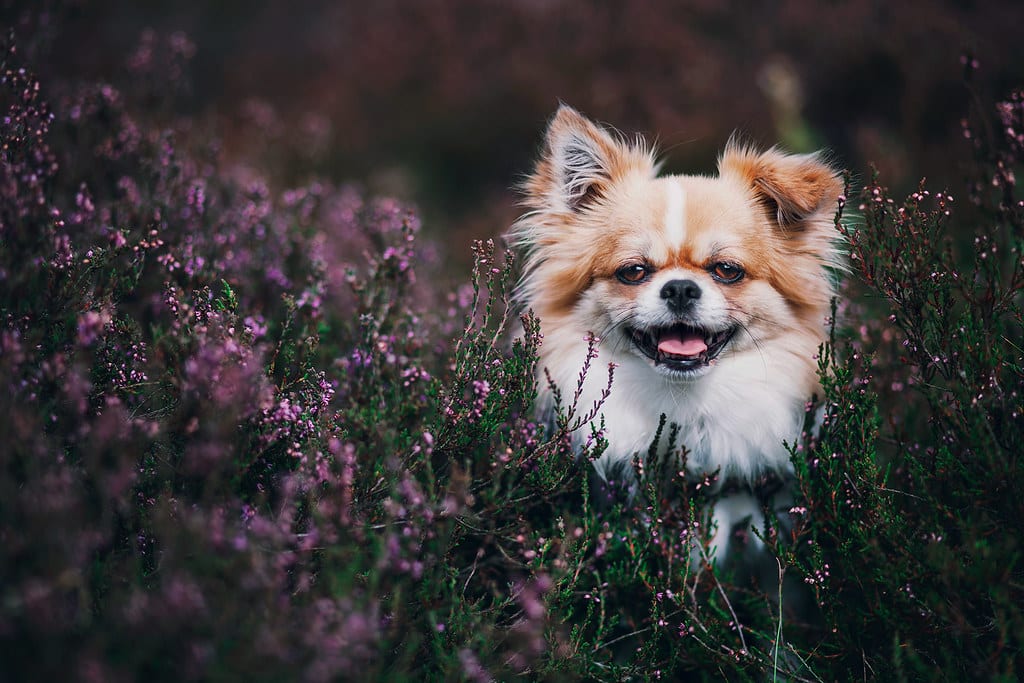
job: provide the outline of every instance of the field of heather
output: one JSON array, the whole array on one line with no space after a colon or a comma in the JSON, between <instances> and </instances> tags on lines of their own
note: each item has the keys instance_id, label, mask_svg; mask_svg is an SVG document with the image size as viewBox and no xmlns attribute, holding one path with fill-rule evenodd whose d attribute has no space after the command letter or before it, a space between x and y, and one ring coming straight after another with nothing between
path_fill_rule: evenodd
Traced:
<instances>
[{"instance_id":1,"label":"field of heather","mask_svg":"<svg viewBox=\"0 0 1024 683\"><path fill-rule=\"evenodd\" d=\"M1024 224L1024 69L1019 44L1022 3L817 3L801 0L745 7L714 3L424 0L408 3L46 0L0 6L0 681L272 681L1019 680L1024 674ZM760 533L784 580L771 589L714 563L690 563L692 544L708 540L707 489L685 482L674 462L637 459L640 485L634 498L599 504L588 471L605 446L591 407L567 395L551 425L535 419L538 321L510 300L519 268L500 238L519 213L513 189L535 160L545 123L560 102L658 142L668 171L708 172L731 133L801 153L823 148L850 173L839 221L849 257L828 343L820 349L822 427L789 447L799 486L787 525L770 515Z\"/></svg>"}]
</instances>

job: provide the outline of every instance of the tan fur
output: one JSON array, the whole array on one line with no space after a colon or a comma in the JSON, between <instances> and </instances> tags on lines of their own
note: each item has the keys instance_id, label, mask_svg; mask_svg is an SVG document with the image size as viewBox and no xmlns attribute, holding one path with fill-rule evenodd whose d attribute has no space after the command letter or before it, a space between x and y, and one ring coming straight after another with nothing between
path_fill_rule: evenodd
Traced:
<instances>
[{"instance_id":1,"label":"tan fur","mask_svg":"<svg viewBox=\"0 0 1024 683\"><path fill-rule=\"evenodd\" d=\"M730 141L719 160L717 176L657 176L657 163L643 140L628 141L603 129L564 105L550 122L541 158L523 186L526 214L512 227L511 240L526 253L519 297L539 315L545 333L570 330L581 338L587 330L599 333L640 306L642 297L658 302L644 287L620 283L615 272L624 265L641 263L650 268L656 281L662 272L698 283L708 298L719 302L719 316L730 315L745 331L720 361L779 338L781 353L807 355L795 381L805 384L808 394L814 390L814 366L810 357L824 336L823 323L834 291L827 268L840 262L832 216L842 187L835 171L817 155L788 155L774 148L763 153ZM742 265L746 275L734 285L716 281L709 272L721 261ZM670 217L675 201L680 215Z\"/></svg>"},{"instance_id":2,"label":"tan fur","mask_svg":"<svg viewBox=\"0 0 1024 683\"><path fill-rule=\"evenodd\" d=\"M833 217L842 187L835 171L817 155L788 155L776 149L761 152L730 142L719 161L717 176L659 176L653 154L642 140L627 141L604 130L570 108L562 106L549 125L542 156L523 187L526 212L513 227L509 238L524 253L524 271L516 296L539 316L544 340L540 350L539 405L542 414L553 410L553 393L547 382L546 369L562 396L572 396L587 353L587 336L597 335L599 361L617 365L609 397L601 399L607 376L593 371L580 389L580 405L587 408L603 401L601 418L609 446L599 463L629 463L636 453L646 453L662 416L679 427L680 442L691 451L686 464L693 477L719 471L722 481L750 482L768 471L788 476L792 467L783 441L795 442L803 426L805 401L819 390L814 357L826 334L825 320L835 288L828 269L842 264ZM717 263L743 269L743 278L730 283L714 276ZM700 295L670 306L674 283L682 283ZM647 275L637 282L623 282L616 272L639 265ZM725 546L729 530L720 528L715 537ZM730 502L728 518L743 507Z\"/></svg>"}]
</instances>

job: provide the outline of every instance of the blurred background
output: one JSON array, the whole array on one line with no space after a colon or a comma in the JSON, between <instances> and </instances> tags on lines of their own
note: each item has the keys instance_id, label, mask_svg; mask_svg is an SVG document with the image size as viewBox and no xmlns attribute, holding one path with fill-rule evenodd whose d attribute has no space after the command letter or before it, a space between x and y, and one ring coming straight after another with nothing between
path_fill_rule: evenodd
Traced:
<instances>
[{"instance_id":1,"label":"blurred background","mask_svg":"<svg viewBox=\"0 0 1024 683\"><path fill-rule=\"evenodd\" d=\"M627 133L640 132L658 141L669 171L713 172L716 154L734 130L763 145L780 144L793 151L827 150L862 180L876 165L885 183L899 190L912 188L926 174L932 187L959 180L959 160L968 158L960 123L972 102L964 77L970 72L976 92L999 98L1024 82L1024 1L895 2L719 1L586 2L582 0L183 0L32 2L50 8L31 25L23 19L28 4L5 2L6 22L45 38L44 67L62 76L112 80L169 72L148 65L161 59L179 60L173 98L162 101L163 83L149 83L150 108L215 132L229 160L256 165L284 187L317 176L410 201L420 209L428 233L443 237L453 264L468 260L470 239L500 234L517 215L513 188L535 159L545 123L561 100Z\"/></svg>"}]
</instances>

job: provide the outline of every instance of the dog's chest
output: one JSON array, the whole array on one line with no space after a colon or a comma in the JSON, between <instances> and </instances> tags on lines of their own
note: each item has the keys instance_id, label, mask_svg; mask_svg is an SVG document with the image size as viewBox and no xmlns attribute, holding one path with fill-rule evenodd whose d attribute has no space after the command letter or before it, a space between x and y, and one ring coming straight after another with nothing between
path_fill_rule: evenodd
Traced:
<instances>
[{"instance_id":1,"label":"dog's chest","mask_svg":"<svg viewBox=\"0 0 1024 683\"><path fill-rule=\"evenodd\" d=\"M635 454L646 455L650 449L664 414L665 424L656 450L664 453L670 445L670 435L675 432L675 448L685 447L687 451L687 468L691 474L711 473L719 469L723 477L751 480L768 471L784 473L790 470L789 455L784 442L794 443L800 435L804 419L804 395L792 385L755 382L731 383L726 376L719 382L683 386L641 379L633 381L626 371L617 376L612 390L600 409L609 446L597 467L631 461ZM585 393L586 406L597 398Z\"/></svg>"}]
</instances>

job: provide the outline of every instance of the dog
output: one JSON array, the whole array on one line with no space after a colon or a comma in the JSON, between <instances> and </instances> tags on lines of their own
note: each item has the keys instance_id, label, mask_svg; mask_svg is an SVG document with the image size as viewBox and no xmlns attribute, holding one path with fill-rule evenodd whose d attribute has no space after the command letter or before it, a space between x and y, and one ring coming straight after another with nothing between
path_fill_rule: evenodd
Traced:
<instances>
[{"instance_id":1,"label":"dog","mask_svg":"<svg viewBox=\"0 0 1024 683\"><path fill-rule=\"evenodd\" d=\"M574 396L588 353L597 356L592 368L615 364L610 386L606 372L590 371L580 386L579 406L598 405L607 447L594 466L603 479L616 470L631 471L634 456L647 454L662 421L676 426L679 443L687 449L686 474L692 481L711 477L720 494L714 509L714 534L707 549L712 557L725 557L738 528L763 523L758 485L764 478L791 481L793 469L786 443L797 443L804 428L809 399L820 392L816 355L827 336L827 322L843 257L834 217L844 188L840 175L820 154L788 154L776 148L760 151L731 139L719 157L717 175L660 175L654 150L640 137L628 141L563 104L549 123L541 156L521 187L526 211L510 229L509 242L521 253L522 273L515 296L539 318L543 338L538 363L538 410L550 419L558 396ZM784 493L772 495L777 508L789 500Z\"/></svg>"}]
</instances>

